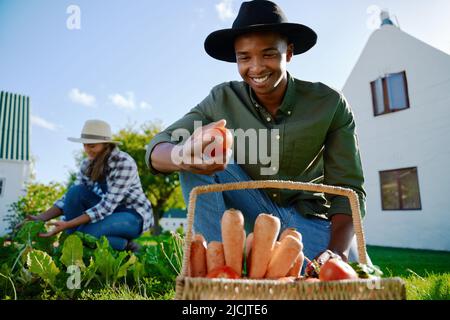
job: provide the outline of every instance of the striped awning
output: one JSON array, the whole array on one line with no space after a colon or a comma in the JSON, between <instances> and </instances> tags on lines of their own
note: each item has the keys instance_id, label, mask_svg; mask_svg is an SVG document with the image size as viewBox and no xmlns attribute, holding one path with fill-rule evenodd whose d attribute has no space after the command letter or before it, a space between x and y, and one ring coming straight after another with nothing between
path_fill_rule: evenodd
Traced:
<instances>
[{"instance_id":1,"label":"striped awning","mask_svg":"<svg viewBox=\"0 0 450 320\"><path fill-rule=\"evenodd\" d=\"M28 161L29 159L30 121L30 99L26 96L0 91L0 160L11 160Z\"/></svg>"}]
</instances>

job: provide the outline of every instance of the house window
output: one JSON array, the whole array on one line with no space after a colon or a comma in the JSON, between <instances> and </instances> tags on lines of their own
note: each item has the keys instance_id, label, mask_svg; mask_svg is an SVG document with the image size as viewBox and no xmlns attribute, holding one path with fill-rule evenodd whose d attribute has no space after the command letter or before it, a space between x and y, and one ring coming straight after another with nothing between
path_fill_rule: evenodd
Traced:
<instances>
[{"instance_id":1,"label":"house window","mask_svg":"<svg viewBox=\"0 0 450 320\"><path fill-rule=\"evenodd\" d=\"M409 100L406 76L406 72L403 72L390 74L371 82L371 87L373 104L374 116L390 113L409 108Z\"/></svg>"},{"instance_id":2,"label":"house window","mask_svg":"<svg viewBox=\"0 0 450 320\"><path fill-rule=\"evenodd\" d=\"M5 185L5 180L4 178L0 178L0 196L2 196L4 191L3 192Z\"/></svg>"},{"instance_id":3,"label":"house window","mask_svg":"<svg viewBox=\"0 0 450 320\"><path fill-rule=\"evenodd\" d=\"M419 185L418 181L417 168L413 168L399 169L395 170L383 171L380 172L382 207L383 210L421 210L421 206Z\"/></svg>"}]
</instances>

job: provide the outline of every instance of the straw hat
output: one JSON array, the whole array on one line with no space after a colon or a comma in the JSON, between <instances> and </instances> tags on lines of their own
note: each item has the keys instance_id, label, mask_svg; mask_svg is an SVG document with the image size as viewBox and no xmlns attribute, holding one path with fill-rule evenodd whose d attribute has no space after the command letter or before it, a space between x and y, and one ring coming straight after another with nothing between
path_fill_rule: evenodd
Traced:
<instances>
[{"instance_id":1,"label":"straw hat","mask_svg":"<svg viewBox=\"0 0 450 320\"><path fill-rule=\"evenodd\" d=\"M76 138L70 137L68 139L69 141L81 143L86 144L109 143L117 144L121 144L121 142L112 140L112 135L110 126L107 122L100 120L87 120L84 125L81 133L80 138Z\"/></svg>"}]
</instances>

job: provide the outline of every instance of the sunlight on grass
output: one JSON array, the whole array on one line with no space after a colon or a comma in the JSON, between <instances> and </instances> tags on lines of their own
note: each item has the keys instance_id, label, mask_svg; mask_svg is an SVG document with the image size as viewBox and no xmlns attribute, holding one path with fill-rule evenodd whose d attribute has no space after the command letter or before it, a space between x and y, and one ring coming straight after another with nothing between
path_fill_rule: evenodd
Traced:
<instances>
[{"instance_id":1,"label":"sunlight on grass","mask_svg":"<svg viewBox=\"0 0 450 320\"><path fill-rule=\"evenodd\" d=\"M407 298L409 300L450 300L450 272L445 274L430 274L425 277L414 275L406 278Z\"/></svg>"},{"instance_id":2,"label":"sunlight on grass","mask_svg":"<svg viewBox=\"0 0 450 320\"><path fill-rule=\"evenodd\" d=\"M374 264L378 265L384 273L384 277L394 277L399 276L405 280L407 295L408 300L450 300L450 252L425 250L419 250L368 246L368 252Z\"/></svg>"}]
</instances>

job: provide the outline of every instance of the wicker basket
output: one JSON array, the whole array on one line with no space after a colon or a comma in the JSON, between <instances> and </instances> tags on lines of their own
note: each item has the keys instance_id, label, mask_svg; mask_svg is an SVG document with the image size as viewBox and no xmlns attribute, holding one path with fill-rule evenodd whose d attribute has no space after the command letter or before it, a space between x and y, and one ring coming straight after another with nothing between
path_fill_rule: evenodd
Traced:
<instances>
[{"instance_id":1,"label":"wicker basket","mask_svg":"<svg viewBox=\"0 0 450 320\"><path fill-rule=\"evenodd\" d=\"M188 276L188 270L190 255L190 247L193 235L193 223L197 196L204 193L246 189L275 188L281 189L302 190L347 196L350 202L357 244L359 261L367 264L367 255L358 198L353 190L339 187L317 184L286 181L268 180L264 181L253 181L234 183L207 185L194 188L191 192L188 207L187 225L182 272L177 278L175 299L190 300L349 300L375 299L388 300L403 300L406 296L404 281L399 278L385 278L374 280L368 280L364 279L322 282L311 282L299 281L286 283L276 280L266 280L240 279L236 280L224 279L192 278Z\"/></svg>"}]
</instances>

